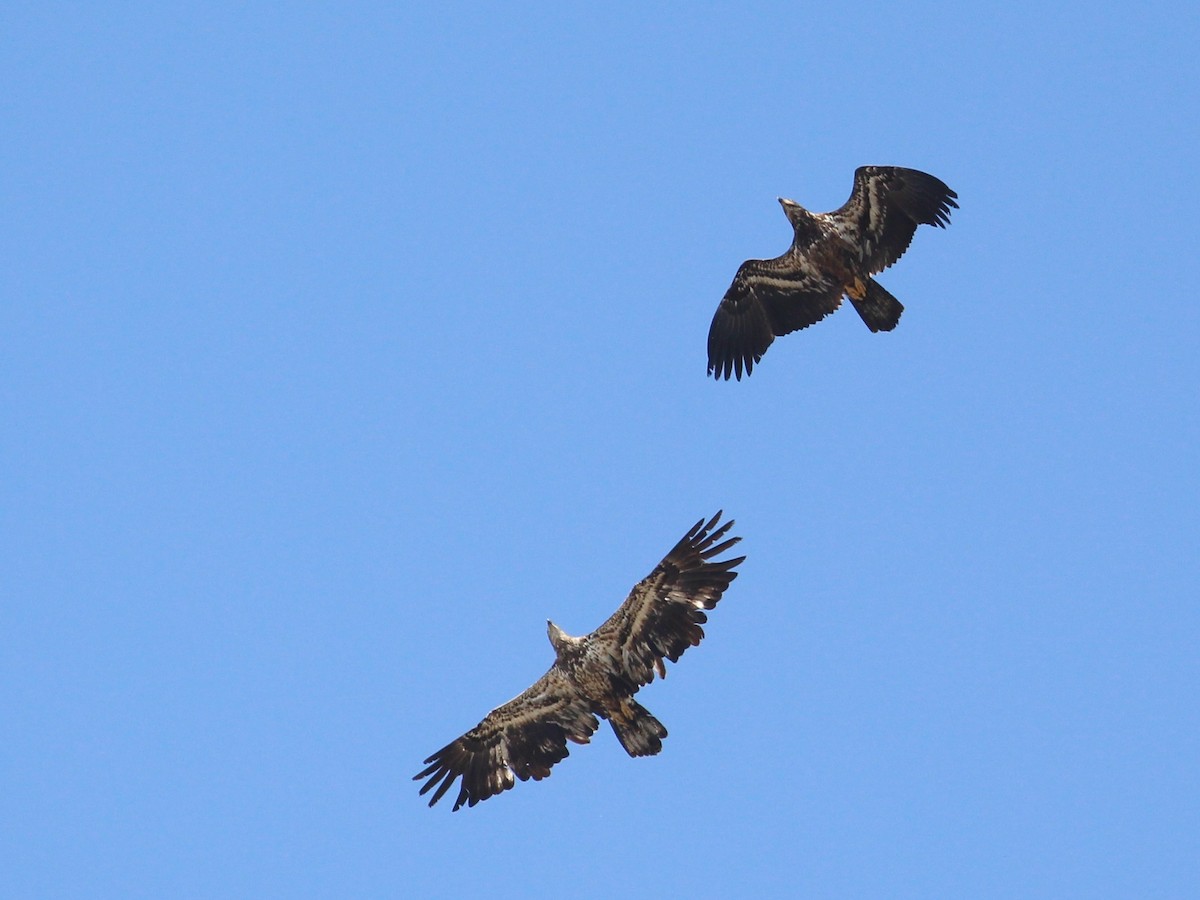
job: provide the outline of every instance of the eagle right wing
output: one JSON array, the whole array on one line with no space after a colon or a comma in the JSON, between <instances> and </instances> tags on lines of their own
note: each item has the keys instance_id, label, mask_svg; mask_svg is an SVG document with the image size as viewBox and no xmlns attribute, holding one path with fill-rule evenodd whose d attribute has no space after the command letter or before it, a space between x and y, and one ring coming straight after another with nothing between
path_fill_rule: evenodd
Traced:
<instances>
[{"instance_id":1,"label":"eagle right wing","mask_svg":"<svg viewBox=\"0 0 1200 900\"><path fill-rule=\"evenodd\" d=\"M851 196L843 206L829 214L836 227L850 243L860 249L871 273L878 273L892 265L909 247L918 225L923 224L944 228L948 224L951 208L958 208L957 194L938 178L914 169L886 166L864 166L856 169Z\"/></svg>"},{"instance_id":2,"label":"eagle right wing","mask_svg":"<svg viewBox=\"0 0 1200 900\"><path fill-rule=\"evenodd\" d=\"M437 787L428 805L433 806L460 777L461 783L453 809L457 810L465 804L470 806L513 787L517 778L539 780L550 775L550 768L568 755L567 742L587 743L599 724L585 700L555 665L532 686L512 700L491 711L477 726L426 759L427 766L414 780L428 779L418 792L422 796Z\"/></svg>"},{"instance_id":3,"label":"eagle right wing","mask_svg":"<svg viewBox=\"0 0 1200 900\"><path fill-rule=\"evenodd\" d=\"M676 662L689 647L698 645L705 634L702 627L707 620L706 611L715 608L725 591L738 574L735 569L746 557L713 560L740 541L740 537L726 537L733 524L733 519L719 525L722 512L707 520L701 519L678 542L647 577L637 584L617 611L588 637L618 663L621 677L635 689L650 682L656 674L665 678L664 658Z\"/></svg>"},{"instance_id":4,"label":"eagle right wing","mask_svg":"<svg viewBox=\"0 0 1200 900\"><path fill-rule=\"evenodd\" d=\"M740 381L743 370L748 375L776 337L810 326L836 310L841 302L842 286L834 279L813 267L804 266L802 257L790 251L783 256L769 260L748 260L741 265L714 316L708 336L708 374L728 380L733 375Z\"/></svg>"}]
</instances>

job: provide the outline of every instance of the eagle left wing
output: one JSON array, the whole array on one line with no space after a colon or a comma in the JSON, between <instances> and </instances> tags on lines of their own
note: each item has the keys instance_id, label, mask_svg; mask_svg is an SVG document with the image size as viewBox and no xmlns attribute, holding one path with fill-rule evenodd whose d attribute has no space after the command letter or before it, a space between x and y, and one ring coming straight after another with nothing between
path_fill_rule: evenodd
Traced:
<instances>
[{"instance_id":1,"label":"eagle left wing","mask_svg":"<svg viewBox=\"0 0 1200 900\"><path fill-rule=\"evenodd\" d=\"M734 523L730 520L715 528L722 514L718 512L712 519L698 521L646 578L635 586L620 608L588 638L596 643L604 644L618 663L622 674L635 689L650 682L656 673L665 678L664 657L675 663L688 647L698 645L705 634L701 625L707 621L705 610L713 609L738 573L733 570L744 560L745 556L713 562L709 560L741 541L740 536L722 540Z\"/></svg>"},{"instance_id":2,"label":"eagle left wing","mask_svg":"<svg viewBox=\"0 0 1200 900\"><path fill-rule=\"evenodd\" d=\"M550 775L550 768L568 755L567 741L586 744L599 725L587 702L555 664L544 676L515 698L491 711L477 726L426 759L427 766L414 780L428 779L418 792L422 796L437 787L428 805L433 806L460 777L462 782L453 809L457 810L465 804L470 806L513 787L517 778L539 780Z\"/></svg>"},{"instance_id":3,"label":"eagle left wing","mask_svg":"<svg viewBox=\"0 0 1200 900\"><path fill-rule=\"evenodd\" d=\"M780 257L768 260L748 260L741 265L714 315L708 337L708 374L728 380L733 375L740 381L744 369L748 376L775 338L812 325L837 309L841 301L841 285L815 268L807 265L803 256L791 251Z\"/></svg>"},{"instance_id":4,"label":"eagle left wing","mask_svg":"<svg viewBox=\"0 0 1200 900\"><path fill-rule=\"evenodd\" d=\"M895 263L909 246L918 225L923 224L944 228L949 222L950 210L958 207L956 193L936 177L914 169L883 166L866 166L856 169L851 196L843 206L828 215L836 228L849 243L859 248L871 274L880 272Z\"/></svg>"}]
</instances>

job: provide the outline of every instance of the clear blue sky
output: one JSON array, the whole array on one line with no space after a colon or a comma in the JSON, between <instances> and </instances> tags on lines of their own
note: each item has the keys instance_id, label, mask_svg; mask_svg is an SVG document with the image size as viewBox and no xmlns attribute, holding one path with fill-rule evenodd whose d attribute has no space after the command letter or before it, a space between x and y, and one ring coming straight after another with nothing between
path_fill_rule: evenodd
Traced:
<instances>
[{"instance_id":1,"label":"clear blue sky","mask_svg":"<svg viewBox=\"0 0 1200 900\"><path fill-rule=\"evenodd\" d=\"M435 14L413 4L16 4L2 16L0 183L5 224L0 276L0 592L0 894L6 897L730 896L1023 897L1200 895L1200 541L1197 238L1200 13L1193 4L1114 6L822 4L456 6ZM720 508L735 518L748 558L699 647L639 697L671 730L661 756L629 760L606 727L552 773L471 810L427 809L411 780L424 758L541 675L552 658L544 620L581 634L600 623L693 521ZM916 166L949 182L962 203L947 231L924 229L883 283L908 306L897 331L872 336L850 309L776 343L749 381L706 380L705 339L712 312L742 259L779 254L791 238L776 195L825 211L845 201L856 165Z\"/></svg>"}]
</instances>

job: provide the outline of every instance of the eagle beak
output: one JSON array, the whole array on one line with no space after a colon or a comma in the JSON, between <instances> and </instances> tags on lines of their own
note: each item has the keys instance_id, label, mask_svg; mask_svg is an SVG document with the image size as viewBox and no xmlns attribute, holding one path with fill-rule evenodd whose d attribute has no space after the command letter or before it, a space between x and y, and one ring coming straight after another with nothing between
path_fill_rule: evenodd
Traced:
<instances>
[{"instance_id":1,"label":"eagle beak","mask_svg":"<svg viewBox=\"0 0 1200 900\"><path fill-rule=\"evenodd\" d=\"M776 197L779 204L785 208L789 206L794 206L796 205L795 201L786 198L780 197Z\"/></svg>"}]
</instances>

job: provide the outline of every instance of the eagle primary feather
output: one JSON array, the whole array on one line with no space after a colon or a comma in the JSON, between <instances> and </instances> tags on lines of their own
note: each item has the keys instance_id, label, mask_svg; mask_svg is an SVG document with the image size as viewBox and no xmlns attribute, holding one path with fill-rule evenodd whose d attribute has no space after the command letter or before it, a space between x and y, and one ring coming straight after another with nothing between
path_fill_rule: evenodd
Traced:
<instances>
[{"instance_id":1,"label":"eagle primary feather","mask_svg":"<svg viewBox=\"0 0 1200 900\"><path fill-rule=\"evenodd\" d=\"M906 251L919 224L946 227L957 194L936 177L913 169L869 166L856 169L851 197L841 208L830 213L811 213L792 200L779 200L795 232L792 244L785 254L770 260L748 260L741 265L713 318L708 339L708 373L718 379L749 375L775 338L812 325L839 308L843 294L848 297L872 332L893 330L903 310L902 304L871 277L889 267Z\"/></svg>"},{"instance_id":2,"label":"eagle primary feather","mask_svg":"<svg viewBox=\"0 0 1200 900\"><path fill-rule=\"evenodd\" d=\"M623 747L632 757L659 753L667 732L660 722L632 698L641 686L666 675L664 658L676 663L687 648L701 643L707 610L713 609L737 574L734 570L746 557L711 561L740 541L739 537L725 538L734 521L717 526L721 511L710 519L697 522L607 621L589 635L573 638L548 621L548 634L557 658L547 673L514 699L491 711L477 726L424 760L428 766L413 779L426 780L419 793L433 792L428 805L433 806L461 778L453 810L473 805L513 787L516 780L547 778L552 767L568 755L567 742L586 743L599 726L598 717L608 719Z\"/></svg>"}]
</instances>

